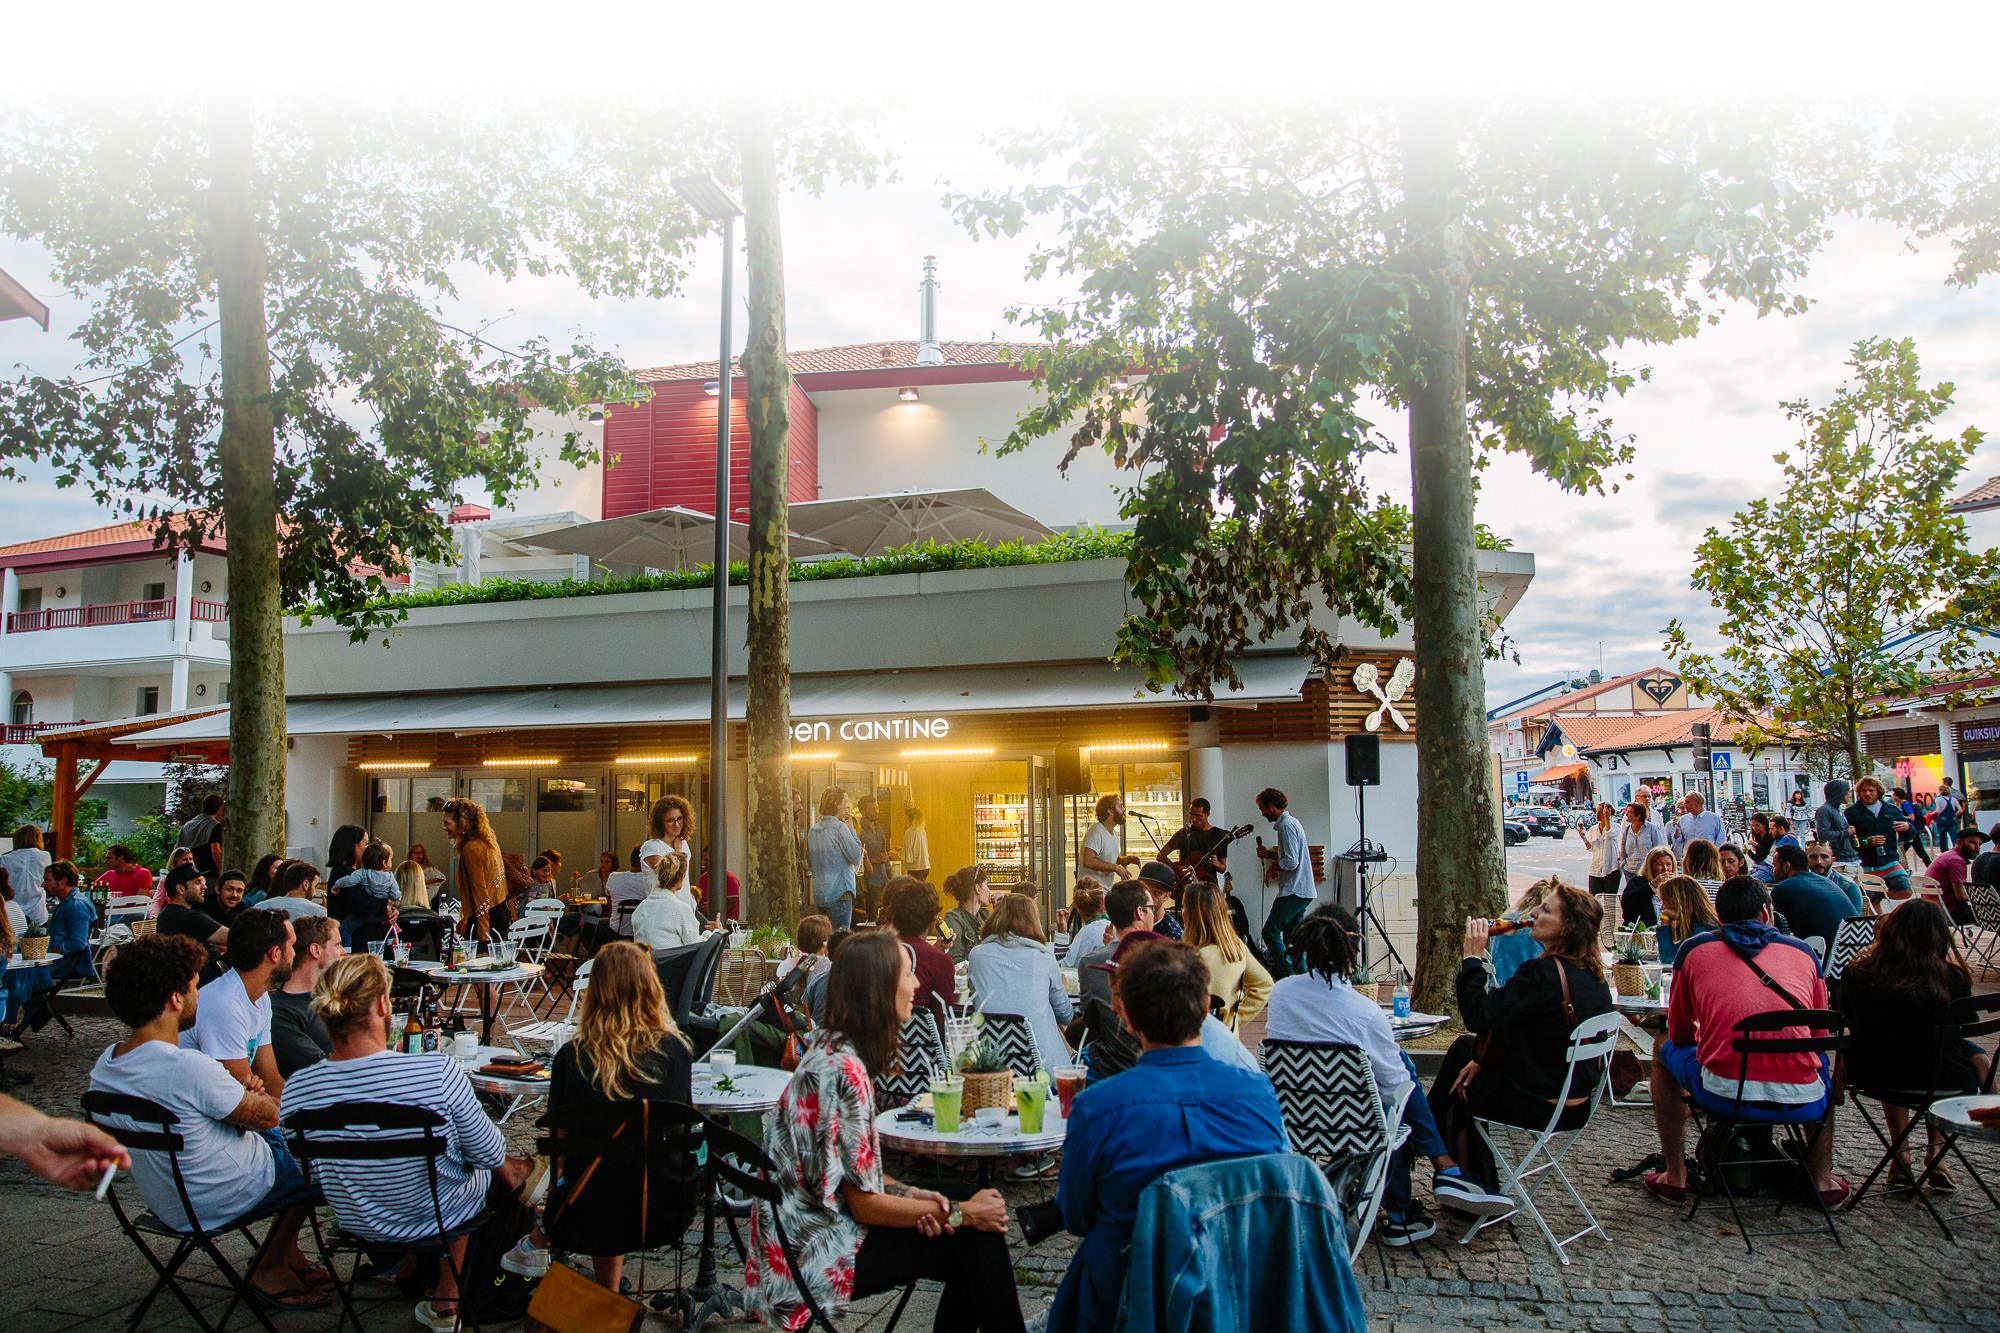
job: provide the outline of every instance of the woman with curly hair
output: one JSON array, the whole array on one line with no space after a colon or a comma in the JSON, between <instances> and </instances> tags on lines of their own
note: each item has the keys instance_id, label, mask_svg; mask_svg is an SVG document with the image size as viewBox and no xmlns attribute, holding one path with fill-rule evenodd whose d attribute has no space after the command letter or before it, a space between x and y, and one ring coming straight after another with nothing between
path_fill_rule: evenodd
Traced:
<instances>
[{"instance_id":1,"label":"woman with curly hair","mask_svg":"<svg viewBox=\"0 0 2000 1333\"><path fill-rule=\"evenodd\" d=\"M679 853L683 860L677 880L664 886L671 891L686 895L695 864L689 841L693 820L692 808L686 799L676 794L668 794L655 803L650 812L650 837L640 846L640 859L645 868L657 871L660 859L669 851Z\"/></svg>"},{"instance_id":2,"label":"woman with curly hair","mask_svg":"<svg viewBox=\"0 0 2000 1333\"><path fill-rule=\"evenodd\" d=\"M446 801L443 811L443 831L454 843L457 854L457 886L460 903L461 932L474 939L485 938L488 932L504 933L510 919L503 904L508 892L501 852L482 806L464 797Z\"/></svg>"}]
</instances>

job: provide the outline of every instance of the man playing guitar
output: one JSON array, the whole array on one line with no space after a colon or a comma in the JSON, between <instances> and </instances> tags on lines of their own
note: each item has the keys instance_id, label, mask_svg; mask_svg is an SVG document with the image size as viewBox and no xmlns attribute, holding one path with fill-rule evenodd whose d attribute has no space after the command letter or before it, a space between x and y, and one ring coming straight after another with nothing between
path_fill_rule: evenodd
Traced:
<instances>
[{"instance_id":1,"label":"man playing guitar","mask_svg":"<svg viewBox=\"0 0 2000 1333\"><path fill-rule=\"evenodd\" d=\"M1211 822L1211 806L1206 798L1197 797L1190 803L1187 823L1173 834L1162 850L1162 857L1175 867L1183 883L1196 879L1219 881L1226 867L1226 844L1231 836L1228 830L1214 826Z\"/></svg>"}]
</instances>

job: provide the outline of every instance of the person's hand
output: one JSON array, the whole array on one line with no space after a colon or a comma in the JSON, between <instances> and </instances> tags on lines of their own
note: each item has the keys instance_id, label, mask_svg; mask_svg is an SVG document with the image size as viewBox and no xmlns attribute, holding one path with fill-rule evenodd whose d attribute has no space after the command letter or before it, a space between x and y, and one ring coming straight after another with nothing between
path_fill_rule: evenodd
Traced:
<instances>
[{"instance_id":1,"label":"person's hand","mask_svg":"<svg viewBox=\"0 0 2000 1333\"><path fill-rule=\"evenodd\" d=\"M1467 918L1463 939L1463 947L1464 957L1476 959L1483 956L1487 949L1493 924L1490 919L1480 918Z\"/></svg>"},{"instance_id":2,"label":"person's hand","mask_svg":"<svg viewBox=\"0 0 2000 1333\"><path fill-rule=\"evenodd\" d=\"M1900 820L1895 822L1893 826L1897 832L1902 833L1908 832L1911 826L1907 821Z\"/></svg>"},{"instance_id":3,"label":"person's hand","mask_svg":"<svg viewBox=\"0 0 2000 1333\"><path fill-rule=\"evenodd\" d=\"M11 1099L0 1098L0 1148L22 1160L37 1176L62 1187L79 1190L93 1188L108 1165L130 1166L130 1155L112 1136L80 1120L50 1117Z\"/></svg>"},{"instance_id":4,"label":"person's hand","mask_svg":"<svg viewBox=\"0 0 2000 1333\"><path fill-rule=\"evenodd\" d=\"M1469 1061L1462 1068L1448 1091L1450 1095L1463 1099L1468 1095L1470 1086L1480 1067L1478 1061Z\"/></svg>"},{"instance_id":5,"label":"person's hand","mask_svg":"<svg viewBox=\"0 0 2000 1333\"><path fill-rule=\"evenodd\" d=\"M526 1181L530 1168L530 1164L527 1159L516 1157L506 1157L496 1171L510 1189L517 1189Z\"/></svg>"},{"instance_id":6,"label":"person's hand","mask_svg":"<svg viewBox=\"0 0 2000 1333\"><path fill-rule=\"evenodd\" d=\"M262 1095L265 1091L265 1087L260 1077L253 1071L246 1071L243 1082L246 1091Z\"/></svg>"},{"instance_id":7,"label":"person's hand","mask_svg":"<svg viewBox=\"0 0 2000 1333\"><path fill-rule=\"evenodd\" d=\"M948 1216L952 1206L950 1199L940 1192L910 1188L906 1192L905 1197L934 1205L937 1209L940 1217Z\"/></svg>"},{"instance_id":8,"label":"person's hand","mask_svg":"<svg viewBox=\"0 0 2000 1333\"><path fill-rule=\"evenodd\" d=\"M1007 1207L1003 1197L998 1190L990 1188L981 1191L958 1205L963 1215L965 1225L973 1229L1004 1233L1007 1227Z\"/></svg>"},{"instance_id":9,"label":"person's hand","mask_svg":"<svg viewBox=\"0 0 2000 1333\"><path fill-rule=\"evenodd\" d=\"M928 1238L951 1234L951 1229L939 1215L928 1212L917 1217L915 1229L919 1235Z\"/></svg>"}]
</instances>

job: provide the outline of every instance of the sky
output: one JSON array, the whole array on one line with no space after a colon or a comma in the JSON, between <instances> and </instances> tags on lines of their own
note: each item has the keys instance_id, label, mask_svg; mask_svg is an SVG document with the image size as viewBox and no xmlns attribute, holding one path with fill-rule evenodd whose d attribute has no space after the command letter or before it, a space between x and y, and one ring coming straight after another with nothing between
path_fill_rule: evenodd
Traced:
<instances>
[{"instance_id":1,"label":"sky","mask_svg":"<svg viewBox=\"0 0 2000 1333\"><path fill-rule=\"evenodd\" d=\"M1320 86L1334 69L1352 86L1393 87L1402 66L1354 55L1420 39L1385 19L1343 20L1316 42L1299 25L1325 24L1324 9L1274 5L1247 12L1266 21L1214 25L1212 8L1165 4L1141 28L1129 8L1076 7L1056 46L1013 13L867 4L835 14L777 6L796 26L767 64L791 86L891 99L880 137L898 155L896 182L784 200L789 344L797 348L915 335L922 257L936 254L942 283L940 334L949 340L1009 337L1003 311L1031 294L1021 275L1027 241L974 240L954 225L939 201L946 188L985 189L1010 179L982 137L1001 126L1045 113L1051 99L1082 85L1140 90ZM1966 485L2000 472L2000 279L1966 290L1947 288L1944 247L1911 252L1896 233L1855 223L1813 261L1805 316L1760 319L1737 309L1689 343L1628 353L1653 375L1610 409L1639 451L1632 478L1613 495L1569 496L1504 458L1484 475L1480 517L1537 559L1537 577L1507 625L1520 661L1488 664L1489 704L1599 666L1609 675L1659 663L1663 627L1677 615L1710 641L1716 614L1689 585L1691 548L1768 482L1793 432L1777 404L1799 396L1822 401L1845 379L1847 348L1861 336L1914 336L1927 379L1955 381L1959 400L1945 428L1977 424L1996 434L1968 471ZM362 4L349 28L329 27L260 9L255 48L218 53L169 6L130 7L92 52L90 77L115 90L158 85L167 69L248 69L263 84L324 85L331 95L359 96L417 79L490 97L496 76L533 89L616 83L631 59L619 21L658 29L655 11L603 5L570 27L550 30L545 6L385 8ZM1606 19L1601 6L1466 7L1435 68L1441 75L1528 82L1547 70L1617 72L1634 83L1812 87L1864 57L1875 78L1945 82L1991 78L1972 30L1939 47L1921 19L1992 26L1984 10L1919 4L1859 53L1836 21L1813 25L1725 6L1736 42L1716 42L1694 24L1661 34ZM721 264L711 245L678 300L654 304L598 302L562 282L469 281L461 304L503 340L584 331L640 366L712 356ZM0 264L56 309L49 335L21 320L0 325L0 364L63 374L79 353L67 338L84 309L49 280L47 258L33 243L0 238ZM733 88L747 53L739 35L705 33L697 20L647 39L662 46L639 63L694 88ZM42 477L0 491L0 543L102 522L89 498ZM50 95L73 87L76 32L46 12L8 21ZM1378 459L1370 475L1387 492L1408 500L1407 458ZM1205 25L1192 52L1180 19Z\"/></svg>"}]
</instances>

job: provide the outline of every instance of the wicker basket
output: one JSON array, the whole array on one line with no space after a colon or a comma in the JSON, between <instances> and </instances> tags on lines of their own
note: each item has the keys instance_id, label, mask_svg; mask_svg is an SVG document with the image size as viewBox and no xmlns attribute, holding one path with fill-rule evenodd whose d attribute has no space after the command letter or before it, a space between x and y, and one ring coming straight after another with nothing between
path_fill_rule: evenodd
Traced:
<instances>
[{"instance_id":1,"label":"wicker basket","mask_svg":"<svg viewBox=\"0 0 2000 1333\"><path fill-rule=\"evenodd\" d=\"M149 918L141 918L132 920L128 924L134 940L155 934L157 921Z\"/></svg>"},{"instance_id":2,"label":"wicker basket","mask_svg":"<svg viewBox=\"0 0 2000 1333\"><path fill-rule=\"evenodd\" d=\"M1617 994L1626 997L1634 997L1643 996L1646 992L1646 976L1641 964L1622 962L1615 963L1612 970L1614 987Z\"/></svg>"},{"instance_id":3,"label":"wicker basket","mask_svg":"<svg viewBox=\"0 0 2000 1333\"><path fill-rule=\"evenodd\" d=\"M18 951L23 960L39 960L46 957L49 945L48 935L30 936L24 935L17 940Z\"/></svg>"},{"instance_id":4,"label":"wicker basket","mask_svg":"<svg viewBox=\"0 0 2000 1333\"><path fill-rule=\"evenodd\" d=\"M775 973L775 967L758 949L726 949L718 965L714 997L716 1004L738 1007L747 1007Z\"/></svg>"},{"instance_id":5,"label":"wicker basket","mask_svg":"<svg viewBox=\"0 0 2000 1333\"><path fill-rule=\"evenodd\" d=\"M967 1116L984 1107L1010 1108L1014 1105L1013 1088L1013 1075L1011 1070L987 1073L964 1072L961 1076L964 1084L961 1102L961 1114Z\"/></svg>"}]
</instances>

